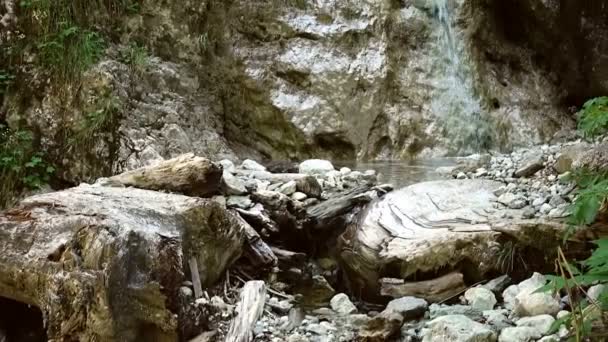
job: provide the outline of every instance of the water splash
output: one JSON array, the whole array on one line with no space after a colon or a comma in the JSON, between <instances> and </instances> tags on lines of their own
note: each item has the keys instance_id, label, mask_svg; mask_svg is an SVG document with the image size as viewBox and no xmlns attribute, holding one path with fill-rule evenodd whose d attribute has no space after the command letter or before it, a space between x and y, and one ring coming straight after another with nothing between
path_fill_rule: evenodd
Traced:
<instances>
[{"instance_id":1,"label":"water splash","mask_svg":"<svg viewBox=\"0 0 608 342\"><path fill-rule=\"evenodd\" d=\"M489 124L485 118L479 97L475 93L473 74L467 55L463 53L462 42L458 40L458 36L454 29L452 14L449 4L449 0L434 0L435 16L442 28L437 43L439 59L438 65L440 76L436 86L437 91L431 103L431 110L442 118L445 136L451 143L451 152L459 154L478 152L488 147L490 138L489 129Z\"/></svg>"}]
</instances>

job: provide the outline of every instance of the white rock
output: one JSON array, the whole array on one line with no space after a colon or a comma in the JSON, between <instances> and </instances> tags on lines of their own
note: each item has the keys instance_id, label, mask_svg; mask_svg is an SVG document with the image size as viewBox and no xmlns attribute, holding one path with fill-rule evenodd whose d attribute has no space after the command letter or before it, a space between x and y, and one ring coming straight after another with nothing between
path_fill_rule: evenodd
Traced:
<instances>
[{"instance_id":1,"label":"white rock","mask_svg":"<svg viewBox=\"0 0 608 342\"><path fill-rule=\"evenodd\" d=\"M219 161L219 164L222 165L224 171L231 172L229 173L234 173L236 170L235 166L233 162L227 159L226 159Z\"/></svg>"},{"instance_id":2,"label":"white rock","mask_svg":"<svg viewBox=\"0 0 608 342\"><path fill-rule=\"evenodd\" d=\"M492 310L497 301L494 295L490 290L480 287L470 288L470 289L466 291L464 295L467 302L470 305L475 309L483 311L488 310Z\"/></svg>"},{"instance_id":3,"label":"white rock","mask_svg":"<svg viewBox=\"0 0 608 342\"><path fill-rule=\"evenodd\" d=\"M595 285L591 287L587 290L588 299L591 301L597 301L604 290L606 285L600 284L599 285Z\"/></svg>"},{"instance_id":4,"label":"white rock","mask_svg":"<svg viewBox=\"0 0 608 342\"><path fill-rule=\"evenodd\" d=\"M426 300L414 297L407 296L401 298L395 299L390 301L384 311L385 312L392 311L400 314L406 319L410 319L417 318L423 315L427 308L428 304Z\"/></svg>"},{"instance_id":5,"label":"white rock","mask_svg":"<svg viewBox=\"0 0 608 342\"><path fill-rule=\"evenodd\" d=\"M546 215L550 213L553 208L550 204L546 203L545 203L541 205L540 210L541 213Z\"/></svg>"},{"instance_id":6,"label":"white rock","mask_svg":"<svg viewBox=\"0 0 608 342\"><path fill-rule=\"evenodd\" d=\"M526 317L519 320L515 322L518 327L529 327L537 329L541 335L548 333L551 327L555 320L552 316L544 314L544 315L535 316L531 317Z\"/></svg>"},{"instance_id":7,"label":"white rock","mask_svg":"<svg viewBox=\"0 0 608 342\"><path fill-rule=\"evenodd\" d=\"M352 303L347 295L343 293L339 293L333 297L330 301L330 305L333 310L340 314L349 315L357 312L356 306Z\"/></svg>"},{"instance_id":8,"label":"white rock","mask_svg":"<svg viewBox=\"0 0 608 342\"><path fill-rule=\"evenodd\" d=\"M535 291L546 284L546 278L542 275L538 273L534 273L532 277L522 282L516 286L511 286L503 292L503 296L506 308L512 308L515 314L521 317L530 316L536 316L546 314L555 315L559 310L559 302L548 293L536 293Z\"/></svg>"},{"instance_id":9,"label":"white rock","mask_svg":"<svg viewBox=\"0 0 608 342\"><path fill-rule=\"evenodd\" d=\"M245 182L238 178L228 171L224 170L222 175L221 186L223 193L227 195L242 195L247 193L247 190L245 186Z\"/></svg>"},{"instance_id":10,"label":"white rock","mask_svg":"<svg viewBox=\"0 0 608 342\"><path fill-rule=\"evenodd\" d=\"M301 192L294 192L291 197L293 200L300 201L304 201L307 197L307 195Z\"/></svg>"},{"instance_id":11,"label":"white rock","mask_svg":"<svg viewBox=\"0 0 608 342\"><path fill-rule=\"evenodd\" d=\"M284 184L279 187L278 191L286 195L291 195L295 193L297 189L297 185L296 181L292 180Z\"/></svg>"},{"instance_id":12,"label":"white rock","mask_svg":"<svg viewBox=\"0 0 608 342\"><path fill-rule=\"evenodd\" d=\"M248 159L247 159L243 161L241 165L241 168L245 170L258 171L266 171L266 167L265 167L258 163L252 160Z\"/></svg>"},{"instance_id":13,"label":"white rock","mask_svg":"<svg viewBox=\"0 0 608 342\"><path fill-rule=\"evenodd\" d=\"M535 341L543 336L537 329L530 327L510 327L502 330L498 339L499 342L528 342Z\"/></svg>"},{"instance_id":14,"label":"white rock","mask_svg":"<svg viewBox=\"0 0 608 342\"><path fill-rule=\"evenodd\" d=\"M327 160L315 159L307 160L299 164L299 172L307 174L324 174L330 171L335 171L334 167L331 162Z\"/></svg>"},{"instance_id":15,"label":"white rock","mask_svg":"<svg viewBox=\"0 0 608 342\"><path fill-rule=\"evenodd\" d=\"M459 179L466 179L467 177L465 173L464 172L460 172L458 173L456 178Z\"/></svg>"},{"instance_id":16,"label":"white rock","mask_svg":"<svg viewBox=\"0 0 608 342\"><path fill-rule=\"evenodd\" d=\"M537 341L539 342L558 342L560 341L560 337L556 335L549 335L551 336L546 336Z\"/></svg>"},{"instance_id":17,"label":"white rock","mask_svg":"<svg viewBox=\"0 0 608 342\"><path fill-rule=\"evenodd\" d=\"M424 333L423 342L496 342L496 335L491 329L484 325L474 321L463 315L449 315L439 317L431 321L426 324L426 329Z\"/></svg>"},{"instance_id":18,"label":"white rock","mask_svg":"<svg viewBox=\"0 0 608 342\"><path fill-rule=\"evenodd\" d=\"M342 176L344 176L351 173L353 171L349 168L347 167L343 167L338 171L340 172Z\"/></svg>"},{"instance_id":19,"label":"white rock","mask_svg":"<svg viewBox=\"0 0 608 342\"><path fill-rule=\"evenodd\" d=\"M226 205L231 208L249 209L253 204L249 196L229 196L227 199Z\"/></svg>"}]
</instances>

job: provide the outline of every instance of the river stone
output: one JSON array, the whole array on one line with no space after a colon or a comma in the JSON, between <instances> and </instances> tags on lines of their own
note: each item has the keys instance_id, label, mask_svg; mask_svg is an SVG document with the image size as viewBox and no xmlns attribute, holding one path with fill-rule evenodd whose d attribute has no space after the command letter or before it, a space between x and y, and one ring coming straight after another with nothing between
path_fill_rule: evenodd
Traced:
<instances>
[{"instance_id":1,"label":"river stone","mask_svg":"<svg viewBox=\"0 0 608 342\"><path fill-rule=\"evenodd\" d=\"M465 299L472 308L484 311L485 310L492 310L497 301L494 295L490 290L480 287L475 287L467 290L464 295Z\"/></svg>"},{"instance_id":2,"label":"river stone","mask_svg":"<svg viewBox=\"0 0 608 342\"><path fill-rule=\"evenodd\" d=\"M184 267L192 259L196 260L203 287L211 286L240 255L244 238L236 217L213 201L204 199L131 188L96 187L84 184L72 189L26 198L16 207L0 214L0 296L15 299L41 309L44 316L49 340L107 341L178 340L178 329L189 316L181 314L180 304L167 300L178 295L181 287L188 277Z\"/></svg>"},{"instance_id":3,"label":"river stone","mask_svg":"<svg viewBox=\"0 0 608 342\"><path fill-rule=\"evenodd\" d=\"M606 287L602 284L598 284L598 285L591 286L587 291L587 298L591 301L598 301L601 295L604 291Z\"/></svg>"},{"instance_id":4,"label":"river stone","mask_svg":"<svg viewBox=\"0 0 608 342\"><path fill-rule=\"evenodd\" d=\"M455 304L457 305L431 304L429 308L429 314L431 319L443 316L458 315L462 315L466 316L475 320L480 320L483 315L481 310L472 307L467 305Z\"/></svg>"},{"instance_id":5,"label":"river stone","mask_svg":"<svg viewBox=\"0 0 608 342\"><path fill-rule=\"evenodd\" d=\"M322 187L318 180L314 176L310 176L303 177L296 180L296 189L297 191L305 194L309 197L314 198L320 198L323 191Z\"/></svg>"},{"instance_id":6,"label":"river stone","mask_svg":"<svg viewBox=\"0 0 608 342\"><path fill-rule=\"evenodd\" d=\"M555 315L559 310L559 301L552 297L549 293L543 292L538 293L535 291L545 285L547 281L543 275L535 272L531 278L523 281L517 285L512 285L503 292L503 297L506 307L513 309L514 313L521 317L528 316L535 316L545 314Z\"/></svg>"},{"instance_id":7,"label":"river stone","mask_svg":"<svg viewBox=\"0 0 608 342\"><path fill-rule=\"evenodd\" d=\"M478 323L463 315L452 315L439 317L425 324L427 329L422 340L424 342L492 342L496 341L496 334L490 329L482 324Z\"/></svg>"},{"instance_id":8,"label":"river stone","mask_svg":"<svg viewBox=\"0 0 608 342\"><path fill-rule=\"evenodd\" d=\"M297 188L297 182L292 180L282 185L278 188L278 191L286 195L291 195L295 193Z\"/></svg>"},{"instance_id":9,"label":"river stone","mask_svg":"<svg viewBox=\"0 0 608 342\"><path fill-rule=\"evenodd\" d=\"M223 173L221 185L222 193L228 195L242 195L247 194L247 190L245 186L245 182L238 178L228 171L224 171Z\"/></svg>"},{"instance_id":10,"label":"river stone","mask_svg":"<svg viewBox=\"0 0 608 342\"><path fill-rule=\"evenodd\" d=\"M521 177L529 177L533 175L537 172L544 168L542 154L532 156L525 160L520 168L515 171L514 176L518 178Z\"/></svg>"},{"instance_id":11,"label":"river stone","mask_svg":"<svg viewBox=\"0 0 608 342\"><path fill-rule=\"evenodd\" d=\"M229 160L225 159L222 160L218 162L221 166L222 166L223 170L231 173L235 173L236 172L236 168L233 162Z\"/></svg>"},{"instance_id":12,"label":"river stone","mask_svg":"<svg viewBox=\"0 0 608 342\"><path fill-rule=\"evenodd\" d=\"M303 162L299 164L299 173L309 174L313 175L318 174L323 175L330 171L334 171L335 169L331 162L327 160L315 159L310 159Z\"/></svg>"},{"instance_id":13,"label":"river stone","mask_svg":"<svg viewBox=\"0 0 608 342\"><path fill-rule=\"evenodd\" d=\"M352 314L357 312L356 306L352 303L347 295L343 293L336 294L331 300L330 303L331 308L336 312L340 314L347 315Z\"/></svg>"},{"instance_id":14,"label":"river stone","mask_svg":"<svg viewBox=\"0 0 608 342\"><path fill-rule=\"evenodd\" d=\"M371 318L368 322L359 332L359 337L364 341L387 341L395 337L400 333L400 329L403 324L403 316L395 312L389 311L384 311L379 314Z\"/></svg>"},{"instance_id":15,"label":"river stone","mask_svg":"<svg viewBox=\"0 0 608 342\"><path fill-rule=\"evenodd\" d=\"M535 341L543 336L538 329L530 327L509 327L502 330L499 335L498 342L528 342Z\"/></svg>"},{"instance_id":16,"label":"river stone","mask_svg":"<svg viewBox=\"0 0 608 342\"><path fill-rule=\"evenodd\" d=\"M343 262L354 272L347 272L353 282L363 285L363 289L372 295L379 293L379 279L384 277L382 271L387 268L400 270L399 278L405 278L417 272L430 272L438 269L454 267L463 260L469 261L475 272L483 273L493 267L486 261L495 259L495 245L499 234L492 230L492 222L504 221L493 208L495 197L492 192L500 187L502 183L486 180L450 180L446 181L423 182L389 193L377 201L372 202L363 213L357 224L350 225L342 238L344 245L341 250L353 251L341 254ZM494 212L495 217L488 215L480 216L485 210ZM516 229L518 225L512 225L509 229Z\"/></svg>"},{"instance_id":17,"label":"river stone","mask_svg":"<svg viewBox=\"0 0 608 342\"><path fill-rule=\"evenodd\" d=\"M253 203L250 198L249 196L229 196L227 199L226 203L227 207L231 208L248 209L253 205Z\"/></svg>"},{"instance_id":18,"label":"river stone","mask_svg":"<svg viewBox=\"0 0 608 342\"><path fill-rule=\"evenodd\" d=\"M491 310L483 311L483 316L485 320L486 324L490 324L495 331L499 332L503 329L512 326L512 322L508 318L507 316L509 312L505 308L500 310Z\"/></svg>"},{"instance_id":19,"label":"river stone","mask_svg":"<svg viewBox=\"0 0 608 342\"><path fill-rule=\"evenodd\" d=\"M266 167L265 167L258 163L250 159L247 159L243 161L241 165L241 169L253 171L266 171Z\"/></svg>"},{"instance_id":20,"label":"river stone","mask_svg":"<svg viewBox=\"0 0 608 342\"><path fill-rule=\"evenodd\" d=\"M521 327L529 327L537 329L542 335L548 333L551 327L555 320L551 315L541 315L529 317L525 317L520 319L515 322L516 326Z\"/></svg>"},{"instance_id":21,"label":"river stone","mask_svg":"<svg viewBox=\"0 0 608 342\"><path fill-rule=\"evenodd\" d=\"M500 295L504 290L511 282L512 281L509 275L502 275L502 276L495 278L491 280L487 283L481 286L482 287L487 289L491 291L495 294L499 294Z\"/></svg>"},{"instance_id":22,"label":"river stone","mask_svg":"<svg viewBox=\"0 0 608 342\"><path fill-rule=\"evenodd\" d=\"M303 201L307 199L307 195L301 192L296 192L292 194L291 198L294 200L299 201Z\"/></svg>"},{"instance_id":23,"label":"river stone","mask_svg":"<svg viewBox=\"0 0 608 342\"><path fill-rule=\"evenodd\" d=\"M402 297L402 298L391 300L388 304L384 311L389 311L396 312L400 314L407 320L416 318L422 316L425 312L428 306L426 300L414 297Z\"/></svg>"}]
</instances>

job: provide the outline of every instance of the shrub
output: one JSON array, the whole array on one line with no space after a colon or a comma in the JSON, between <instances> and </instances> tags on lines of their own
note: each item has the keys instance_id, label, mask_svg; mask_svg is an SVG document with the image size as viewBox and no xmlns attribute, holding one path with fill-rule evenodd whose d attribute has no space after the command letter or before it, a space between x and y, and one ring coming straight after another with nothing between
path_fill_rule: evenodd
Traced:
<instances>
[{"instance_id":1,"label":"shrub","mask_svg":"<svg viewBox=\"0 0 608 342\"><path fill-rule=\"evenodd\" d=\"M592 138L605 133L608 129L608 97L603 96L591 99L584 104L582 109L578 113L579 120L578 124L578 128L586 138Z\"/></svg>"},{"instance_id":2,"label":"shrub","mask_svg":"<svg viewBox=\"0 0 608 342\"><path fill-rule=\"evenodd\" d=\"M122 62L128 65L135 71L139 73L143 72L149 63L149 56L147 48L145 46L141 46L136 43L132 43L120 51L120 57Z\"/></svg>"},{"instance_id":3,"label":"shrub","mask_svg":"<svg viewBox=\"0 0 608 342\"><path fill-rule=\"evenodd\" d=\"M0 186L0 207L6 206L12 200L14 196L26 189L38 189L48 182L50 178L55 171L54 167L47 162L44 157L44 153L35 149L33 142L33 136L31 132L26 130L11 130L6 126L0 124L0 178L2 182Z\"/></svg>"}]
</instances>

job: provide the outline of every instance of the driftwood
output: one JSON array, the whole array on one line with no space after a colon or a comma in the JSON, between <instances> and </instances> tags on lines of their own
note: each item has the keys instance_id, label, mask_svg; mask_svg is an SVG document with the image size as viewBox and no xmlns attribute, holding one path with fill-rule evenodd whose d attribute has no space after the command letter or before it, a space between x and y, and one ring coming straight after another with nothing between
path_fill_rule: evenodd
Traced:
<instances>
[{"instance_id":1,"label":"driftwood","mask_svg":"<svg viewBox=\"0 0 608 342\"><path fill-rule=\"evenodd\" d=\"M269 246L262 240L260 236L251 225L249 225L236 211L235 213L236 218L239 225L245 234L246 240L245 252L252 263L257 266L265 266L269 267L276 266L279 261Z\"/></svg>"},{"instance_id":2,"label":"driftwood","mask_svg":"<svg viewBox=\"0 0 608 342\"><path fill-rule=\"evenodd\" d=\"M262 314L266 299L266 289L264 281L249 281L244 286L241 292L240 300L236 309L237 315L231 323L229 331L225 339L225 342L249 342L253 340L253 329L255 324Z\"/></svg>"},{"instance_id":3,"label":"driftwood","mask_svg":"<svg viewBox=\"0 0 608 342\"><path fill-rule=\"evenodd\" d=\"M204 197L212 194L217 191L220 185L222 176L222 167L218 164L212 162L205 158L198 157L191 153L188 153L152 166L140 168L117 175L110 178L111 182L142 189L174 192L192 196Z\"/></svg>"},{"instance_id":4,"label":"driftwood","mask_svg":"<svg viewBox=\"0 0 608 342\"><path fill-rule=\"evenodd\" d=\"M257 228L261 231L265 230L270 233L278 233L279 229L276 223L272 220L264 213L264 209L262 205L256 204L252 209L246 210L238 208L236 209L238 212L248 223Z\"/></svg>"},{"instance_id":5,"label":"driftwood","mask_svg":"<svg viewBox=\"0 0 608 342\"><path fill-rule=\"evenodd\" d=\"M271 247L271 249L274 253L278 259L280 264L290 266L297 266L295 267L301 266L305 263L307 256L303 253L294 252L275 247Z\"/></svg>"},{"instance_id":6,"label":"driftwood","mask_svg":"<svg viewBox=\"0 0 608 342\"><path fill-rule=\"evenodd\" d=\"M381 295L397 298L408 296L412 296L425 299L430 302L440 302L459 294L466 289L463 279L463 275L458 272L453 272L441 277L431 280L407 283L400 279L384 278L380 279L381 289Z\"/></svg>"},{"instance_id":7,"label":"driftwood","mask_svg":"<svg viewBox=\"0 0 608 342\"><path fill-rule=\"evenodd\" d=\"M203 294L201 282L200 278L200 274L198 268L198 263L196 257L191 257L188 262L191 274L194 291L195 299L201 298Z\"/></svg>"},{"instance_id":8,"label":"driftwood","mask_svg":"<svg viewBox=\"0 0 608 342\"><path fill-rule=\"evenodd\" d=\"M370 190L371 186L363 186L352 189L340 196L328 200L308 208L306 213L314 228L319 229L326 227L328 222L342 215L349 213L357 206L371 202L373 195L365 196L364 194ZM374 195L377 192L373 191Z\"/></svg>"}]
</instances>

